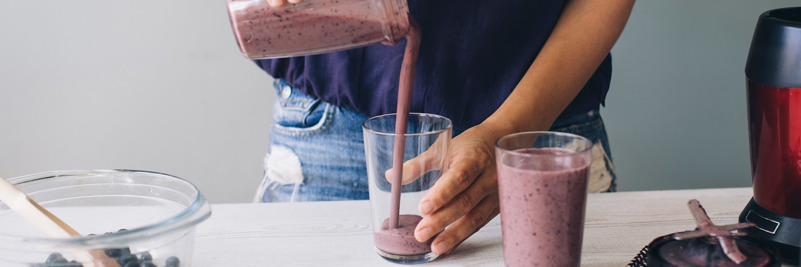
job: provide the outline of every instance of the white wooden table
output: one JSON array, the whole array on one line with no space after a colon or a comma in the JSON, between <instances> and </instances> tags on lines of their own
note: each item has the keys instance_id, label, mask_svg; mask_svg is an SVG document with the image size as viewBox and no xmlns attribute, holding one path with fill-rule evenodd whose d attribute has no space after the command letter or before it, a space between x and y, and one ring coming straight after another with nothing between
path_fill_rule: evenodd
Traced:
<instances>
[{"instance_id":1,"label":"white wooden table","mask_svg":"<svg viewBox=\"0 0 801 267\"><path fill-rule=\"evenodd\" d=\"M278 203L264 204L225 204L213 205L213 215L197 227L194 266L235 266L240 267L257 266L398 266L382 259L374 251L368 201L345 201L339 202ZM624 266L646 245L656 237L674 232L693 229L695 224L686 204L689 199L698 199L716 224L735 223L739 214L751 197L751 188L628 192L618 193L590 194L588 200L582 259L582 266ZM503 266L501 228L498 216L465 242L451 254L424 265L429 266Z\"/></svg>"}]
</instances>

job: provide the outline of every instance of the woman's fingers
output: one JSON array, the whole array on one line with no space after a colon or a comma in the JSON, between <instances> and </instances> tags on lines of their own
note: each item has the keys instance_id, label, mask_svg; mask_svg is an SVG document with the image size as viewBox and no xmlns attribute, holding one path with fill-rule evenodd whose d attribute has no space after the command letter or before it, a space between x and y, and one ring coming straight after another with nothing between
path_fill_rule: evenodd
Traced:
<instances>
[{"instance_id":1,"label":"woman's fingers","mask_svg":"<svg viewBox=\"0 0 801 267\"><path fill-rule=\"evenodd\" d=\"M291 4L298 4L302 2L302 0L267 0L270 6L276 8L281 7L287 2Z\"/></svg>"},{"instance_id":2,"label":"woman's fingers","mask_svg":"<svg viewBox=\"0 0 801 267\"><path fill-rule=\"evenodd\" d=\"M499 214L498 195L496 192L485 197L471 210L459 218L446 229L438 235L432 243L432 252L439 255L444 254L448 254L465 240L471 236L492 219Z\"/></svg>"},{"instance_id":3,"label":"woman's fingers","mask_svg":"<svg viewBox=\"0 0 801 267\"><path fill-rule=\"evenodd\" d=\"M284 6L285 0L267 0L270 6L274 7L275 8Z\"/></svg>"},{"instance_id":4,"label":"woman's fingers","mask_svg":"<svg viewBox=\"0 0 801 267\"><path fill-rule=\"evenodd\" d=\"M403 163L402 183L404 185L412 182L426 173L438 169L442 166L441 161L444 158L433 153L429 150L418 156ZM385 171L385 177L391 184L394 180L394 174L390 168L389 170Z\"/></svg>"},{"instance_id":5,"label":"woman's fingers","mask_svg":"<svg viewBox=\"0 0 801 267\"><path fill-rule=\"evenodd\" d=\"M427 216L419 223L415 232L415 236L418 241L423 240L428 240L436 234L445 230L448 226L480 208L478 207L479 203L486 202L485 198L490 195L498 193L495 189L494 183L495 172L488 171L476 180L472 185L443 207Z\"/></svg>"},{"instance_id":6,"label":"woman's fingers","mask_svg":"<svg viewBox=\"0 0 801 267\"><path fill-rule=\"evenodd\" d=\"M438 170L446 165L443 163L448 160L447 147L447 143L450 142L450 137L443 133L427 150L416 157L404 162L403 167L402 180L402 184L409 184L423 175L431 171ZM394 180L392 169L385 171L385 177L391 184Z\"/></svg>"},{"instance_id":7,"label":"woman's fingers","mask_svg":"<svg viewBox=\"0 0 801 267\"><path fill-rule=\"evenodd\" d=\"M442 176L437 182L421 200L419 206L420 212L424 215L428 215L441 208L450 202L469 187L483 172L491 159L491 155L487 151L471 150L469 152L459 153L455 153L452 163L448 170L444 172Z\"/></svg>"}]
</instances>

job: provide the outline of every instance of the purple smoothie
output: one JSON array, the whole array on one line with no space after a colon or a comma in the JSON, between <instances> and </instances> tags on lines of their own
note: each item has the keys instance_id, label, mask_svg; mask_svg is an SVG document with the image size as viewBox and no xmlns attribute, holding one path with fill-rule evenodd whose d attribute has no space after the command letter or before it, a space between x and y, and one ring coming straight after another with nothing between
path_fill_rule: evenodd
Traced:
<instances>
[{"instance_id":1,"label":"purple smoothie","mask_svg":"<svg viewBox=\"0 0 801 267\"><path fill-rule=\"evenodd\" d=\"M301 6L291 5L279 8L271 8L265 0L254 4L250 1L241 1L233 0L229 6L229 16L238 43L243 54L249 58L262 58L310 54L339 50L357 45L364 45L381 41L386 39L382 20L375 19L381 17L379 8L373 5L361 5L349 4L335 0L326 0L308 1ZM393 30L400 31L407 30L393 25Z\"/></svg>"},{"instance_id":2,"label":"purple smoothie","mask_svg":"<svg viewBox=\"0 0 801 267\"><path fill-rule=\"evenodd\" d=\"M374 234L375 245L384 252L397 255L416 255L431 252L431 242L418 242L414 236L414 230L419 222L423 219L417 215L404 214L398 217L398 228L389 228L389 218L385 219L381 227L381 231Z\"/></svg>"},{"instance_id":3,"label":"purple smoothie","mask_svg":"<svg viewBox=\"0 0 801 267\"><path fill-rule=\"evenodd\" d=\"M521 160L522 157L506 153L498 163L498 183L501 209L504 261L507 266L579 266L582 241L589 164L583 157L544 157L548 155L564 155L575 152L570 150L551 148L517 150L513 152L542 156L540 160ZM566 169L565 164L571 165Z\"/></svg>"}]
</instances>

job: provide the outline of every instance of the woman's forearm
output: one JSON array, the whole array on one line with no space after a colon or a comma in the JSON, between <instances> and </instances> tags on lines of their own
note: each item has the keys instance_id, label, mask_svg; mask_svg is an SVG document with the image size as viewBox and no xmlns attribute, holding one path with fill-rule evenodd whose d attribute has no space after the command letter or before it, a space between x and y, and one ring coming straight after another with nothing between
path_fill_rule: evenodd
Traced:
<instances>
[{"instance_id":1,"label":"woman's forearm","mask_svg":"<svg viewBox=\"0 0 801 267\"><path fill-rule=\"evenodd\" d=\"M512 93L499 108L482 124L494 126L492 128L506 133L548 129L558 116L576 96L608 54L623 30L635 0L572 0L566 6L553 31L538 55Z\"/></svg>"}]
</instances>

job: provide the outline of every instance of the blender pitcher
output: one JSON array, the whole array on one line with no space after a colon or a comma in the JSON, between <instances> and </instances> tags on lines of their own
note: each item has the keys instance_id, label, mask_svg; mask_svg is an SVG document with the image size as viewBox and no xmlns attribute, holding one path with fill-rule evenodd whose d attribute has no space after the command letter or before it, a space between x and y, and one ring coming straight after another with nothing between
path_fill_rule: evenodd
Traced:
<instances>
[{"instance_id":1,"label":"blender pitcher","mask_svg":"<svg viewBox=\"0 0 801 267\"><path fill-rule=\"evenodd\" d=\"M270 6L266 0L227 0L230 21L240 50L246 58L253 59L274 58L324 53L363 46L381 42L393 44L406 36L409 26L408 7L405 0L305 0L298 4L290 4L275 8Z\"/></svg>"}]
</instances>

